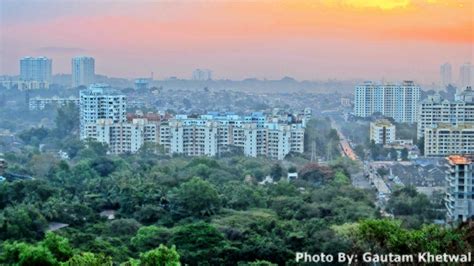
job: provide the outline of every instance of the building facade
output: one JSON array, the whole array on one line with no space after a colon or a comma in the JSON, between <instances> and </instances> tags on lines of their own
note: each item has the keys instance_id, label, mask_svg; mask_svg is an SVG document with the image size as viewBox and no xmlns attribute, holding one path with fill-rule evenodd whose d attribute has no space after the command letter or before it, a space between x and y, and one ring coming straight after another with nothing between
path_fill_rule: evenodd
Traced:
<instances>
[{"instance_id":1,"label":"building facade","mask_svg":"<svg viewBox=\"0 0 474 266\"><path fill-rule=\"evenodd\" d=\"M386 84L382 85L369 82L356 86L355 90L354 111L354 115L361 117L369 117L375 113L380 113L385 116L393 118L397 122L414 123L417 119L417 107L420 97L420 87L411 81L405 81L401 84Z\"/></svg>"},{"instance_id":2,"label":"building facade","mask_svg":"<svg viewBox=\"0 0 474 266\"><path fill-rule=\"evenodd\" d=\"M370 140L375 142L373 143L378 144L383 144L381 145L391 144L395 142L396 138L396 127L389 121L385 119L382 120L380 120L373 122L370 123Z\"/></svg>"},{"instance_id":3,"label":"building facade","mask_svg":"<svg viewBox=\"0 0 474 266\"><path fill-rule=\"evenodd\" d=\"M428 128L425 129L424 152L426 156L446 156L452 154L467 154L474 153L474 124L462 124L454 126L450 124L438 124L437 126Z\"/></svg>"},{"instance_id":4,"label":"building facade","mask_svg":"<svg viewBox=\"0 0 474 266\"><path fill-rule=\"evenodd\" d=\"M29 81L31 80L36 81L47 82L51 82L52 70L52 60L46 57L25 57L20 60L20 79L25 81Z\"/></svg>"},{"instance_id":5,"label":"building facade","mask_svg":"<svg viewBox=\"0 0 474 266\"><path fill-rule=\"evenodd\" d=\"M446 124L458 125L459 124L474 124L474 92L471 87L467 87L465 90L457 94L454 101L450 101L441 98L440 94L435 94L420 102L418 114L417 133L418 139L425 136L424 134L426 128L433 127L441 123Z\"/></svg>"},{"instance_id":6,"label":"building facade","mask_svg":"<svg viewBox=\"0 0 474 266\"><path fill-rule=\"evenodd\" d=\"M450 155L452 156L447 157L448 165L448 170L446 174L447 188L445 199L446 215L446 219L448 223L457 222L463 222L474 215L474 169L473 156Z\"/></svg>"},{"instance_id":7,"label":"building facade","mask_svg":"<svg viewBox=\"0 0 474 266\"><path fill-rule=\"evenodd\" d=\"M452 84L452 68L451 64L447 63L446 63L442 65L441 64L440 71L441 85L444 87L449 86L447 85Z\"/></svg>"},{"instance_id":8,"label":"building facade","mask_svg":"<svg viewBox=\"0 0 474 266\"><path fill-rule=\"evenodd\" d=\"M473 86L474 76L474 65L473 65L470 63L466 63L462 65L461 65L460 69L459 78L459 87L462 88L469 86Z\"/></svg>"},{"instance_id":9,"label":"building facade","mask_svg":"<svg viewBox=\"0 0 474 266\"><path fill-rule=\"evenodd\" d=\"M304 126L300 123L267 123L265 119L261 120L254 116L243 117L231 115L225 117L216 117L208 115L204 115L199 118L188 118L185 116L178 116L166 123L160 124L160 133L159 142L169 154L184 154L188 156L216 156L232 147L240 149L244 155L250 157L265 156L277 160L281 160L291 152L295 152L300 153L304 152Z\"/></svg>"},{"instance_id":10,"label":"building facade","mask_svg":"<svg viewBox=\"0 0 474 266\"><path fill-rule=\"evenodd\" d=\"M158 139L159 127L157 123L150 122L146 119L134 119L130 122L115 122L111 119L99 119L94 123L88 124L85 126L84 133L85 139L91 139L108 145L109 153L113 154L136 153L146 143L158 143Z\"/></svg>"},{"instance_id":11,"label":"building facade","mask_svg":"<svg viewBox=\"0 0 474 266\"><path fill-rule=\"evenodd\" d=\"M72 74L72 87L84 86L88 86L94 83L95 79L95 59L91 57L80 56L78 57L74 57L71 62Z\"/></svg>"},{"instance_id":12,"label":"building facade","mask_svg":"<svg viewBox=\"0 0 474 266\"><path fill-rule=\"evenodd\" d=\"M27 80L29 81L23 80L2 80L0 83L1 86L8 90L13 89L17 89L21 91L32 90L50 89L49 88L49 84L47 81L43 81Z\"/></svg>"},{"instance_id":13,"label":"building facade","mask_svg":"<svg viewBox=\"0 0 474 266\"><path fill-rule=\"evenodd\" d=\"M192 78L194 80L201 81L212 80L212 71L208 69L196 69L193 71Z\"/></svg>"},{"instance_id":14,"label":"building facade","mask_svg":"<svg viewBox=\"0 0 474 266\"><path fill-rule=\"evenodd\" d=\"M29 109L30 111L39 110L43 110L46 106L50 105L57 106L62 106L71 103L76 104L74 105L79 106L80 103L79 98L73 97L66 98L62 98L55 96L56 97L46 98L39 97L31 98L29 100Z\"/></svg>"},{"instance_id":15,"label":"building facade","mask_svg":"<svg viewBox=\"0 0 474 266\"><path fill-rule=\"evenodd\" d=\"M106 84L91 84L88 89L80 91L80 139L86 139L87 135L85 130L87 125L96 123L100 119L110 119L114 123L124 123L126 120L126 97L111 90L110 86Z\"/></svg>"}]
</instances>

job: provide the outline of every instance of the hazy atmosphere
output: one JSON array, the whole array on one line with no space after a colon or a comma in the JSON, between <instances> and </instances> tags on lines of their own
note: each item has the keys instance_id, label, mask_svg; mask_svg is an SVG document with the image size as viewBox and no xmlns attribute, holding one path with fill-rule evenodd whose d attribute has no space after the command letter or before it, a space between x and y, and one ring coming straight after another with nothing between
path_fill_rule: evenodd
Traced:
<instances>
[{"instance_id":1,"label":"hazy atmosphere","mask_svg":"<svg viewBox=\"0 0 474 266\"><path fill-rule=\"evenodd\" d=\"M468 61L473 61L473 0L320 0L272 1L201 1L197 0L159 1L101 1L20 1L3 0L0 5L1 32L0 72L4 74L14 74L18 72L17 59L26 55L44 55L54 59L53 73L69 73L70 57L83 54L94 56L98 64L96 72L110 76L124 77L147 76L153 71L156 78L165 78L170 76L189 77L193 68L212 68L217 79L241 79L249 77L277 79L287 75L300 79L314 80L359 78L364 79L414 79L423 83L436 82L438 77L438 65L450 60L455 68Z\"/></svg>"}]
</instances>

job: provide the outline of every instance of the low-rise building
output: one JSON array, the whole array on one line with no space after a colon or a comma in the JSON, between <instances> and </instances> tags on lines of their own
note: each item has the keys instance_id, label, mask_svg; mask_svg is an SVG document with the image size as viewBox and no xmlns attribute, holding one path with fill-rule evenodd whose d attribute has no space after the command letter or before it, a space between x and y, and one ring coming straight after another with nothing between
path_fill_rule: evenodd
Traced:
<instances>
[{"instance_id":1,"label":"low-rise building","mask_svg":"<svg viewBox=\"0 0 474 266\"><path fill-rule=\"evenodd\" d=\"M370 140L375 142L373 143L378 144L384 144L382 145L390 144L394 142L395 142L396 134L396 129L394 125L389 121L385 119L382 120L380 120L373 122L370 123Z\"/></svg>"},{"instance_id":2,"label":"low-rise building","mask_svg":"<svg viewBox=\"0 0 474 266\"><path fill-rule=\"evenodd\" d=\"M34 90L49 89L49 82L45 81L29 80L4 80L0 81L0 87L3 87L8 90L13 89L17 89L21 91L30 90Z\"/></svg>"},{"instance_id":3,"label":"low-rise building","mask_svg":"<svg viewBox=\"0 0 474 266\"><path fill-rule=\"evenodd\" d=\"M473 155L452 155L447 158L448 164L448 170L446 174L447 188L445 200L445 206L447 211L446 216L447 222L463 222L474 215L474 197L473 174L474 170Z\"/></svg>"},{"instance_id":4,"label":"low-rise building","mask_svg":"<svg viewBox=\"0 0 474 266\"><path fill-rule=\"evenodd\" d=\"M77 106L79 106L79 98L73 97L72 96L68 98L62 98L55 96L56 97L46 98L39 97L31 98L29 100L29 110L33 111L34 110L43 110L46 106L50 105L61 106L65 105L69 103L73 103Z\"/></svg>"},{"instance_id":5,"label":"low-rise building","mask_svg":"<svg viewBox=\"0 0 474 266\"><path fill-rule=\"evenodd\" d=\"M462 124L458 125L444 124L438 124L438 125L425 129L424 150L425 156L445 156L453 154L467 154L474 153L474 124Z\"/></svg>"}]
</instances>

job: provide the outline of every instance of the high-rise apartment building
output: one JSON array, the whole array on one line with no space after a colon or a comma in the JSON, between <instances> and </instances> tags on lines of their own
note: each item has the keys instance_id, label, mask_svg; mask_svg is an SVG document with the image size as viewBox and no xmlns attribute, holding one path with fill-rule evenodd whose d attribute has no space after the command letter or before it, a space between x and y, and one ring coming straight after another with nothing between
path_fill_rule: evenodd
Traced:
<instances>
[{"instance_id":1,"label":"high-rise apartment building","mask_svg":"<svg viewBox=\"0 0 474 266\"><path fill-rule=\"evenodd\" d=\"M405 81L401 84L375 84L371 82L365 82L364 84L356 86L355 91L355 98L354 115L361 117L368 117L375 113L380 113L385 116L393 118L397 122L415 123L417 119L417 107L420 97L420 87L412 81Z\"/></svg>"},{"instance_id":2,"label":"high-rise apartment building","mask_svg":"<svg viewBox=\"0 0 474 266\"><path fill-rule=\"evenodd\" d=\"M52 70L52 60L46 57L25 57L20 60L20 79L26 81L38 81L51 82Z\"/></svg>"},{"instance_id":3,"label":"high-rise apartment building","mask_svg":"<svg viewBox=\"0 0 474 266\"><path fill-rule=\"evenodd\" d=\"M435 126L425 129L424 150L424 154L429 157L444 156L452 154L467 154L474 153L474 124L460 124L454 126L450 124L439 124Z\"/></svg>"},{"instance_id":4,"label":"high-rise apartment building","mask_svg":"<svg viewBox=\"0 0 474 266\"><path fill-rule=\"evenodd\" d=\"M454 101L449 101L441 98L439 94L428 96L428 98L420 102L419 106L417 128L417 137L419 138L424 137L425 129L431 127L433 127L441 123L454 125L463 124L474 124L474 92L471 87L467 87L464 91L456 94Z\"/></svg>"},{"instance_id":5,"label":"high-rise apartment building","mask_svg":"<svg viewBox=\"0 0 474 266\"><path fill-rule=\"evenodd\" d=\"M134 119L130 122L115 122L111 119L99 119L94 123L90 123L85 126L85 138L90 138L102 143L106 143L108 145L109 153L114 154L135 153L146 143L158 143L158 133L159 127L158 123L150 122L146 119Z\"/></svg>"},{"instance_id":6,"label":"high-rise apartment building","mask_svg":"<svg viewBox=\"0 0 474 266\"><path fill-rule=\"evenodd\" d=\"M93 84L88 87L90 88L80 91L80 138L86 140L87 136L85 129L87 125L96 123L100 119L110 119L114 123L122 123L126 121L126 97L112 90L108 84Z\"/></svg>"},{"instance_id":7,"label":"high-rise apartment building","mask_svg":"<svg viewBox=\"0 0 474 266\"><path fill-rule=\"evenodd\" d=\"M473 86L474 78L474 65L471 65L471 63L464 63L460 68L459 81L459 85L460 89L462 89L468 86Z\"/></svg>"},{"instance_id":8,"label":"high-rise apartment building","mask_svg":"<svg viewBox=\"0 0 474 266\"><path fill-rule=\"evenodd\" d=\"M448 165L448 170L446 175L447 187L445 202L445 206L447 211L446 216L447 223L456 222L464 222L472 216L474 215L474 164L472 155L452 155L447 157Z\"/></svg>"},{"instance_id":9,"label":"high-rise apartment building","mask_svg":"<svg viewBox=\"0 0 474 266\"><path fill-rule=\"evenodd\" d=\"M396 129L394 125L389 121L385 119L382 120L380 120L373 122L370 123L370 140L375 142L373 143L378 144L382 144L384 145L394 143L396 138Z\"/></svg>"},{"instance_id":10,"label":"high-rise apartment building","mask_svg":"<svg viewBox=\"0 0 474 266\"><path fill-rule=\"evenodd\" d=\"M95 62L94 58L90 57L82 56L74 57L71 62L72 68L72 87L84 86L88 86L94 83L95 77Z\"/></svg>"},{"instance_id":11,"label":"high-rise apartment building","mask_svg":"<svg viewBox=\"0 0 474 266\"><path fill-rule=\"evenodd\" d=\"M212 80L212 71L208 69L197 69L193 71L192 78L193 80L204 81L208 80Z\"/></svg>"},{"instance_id":12,"label":"high-rise apartment building","mask_svg":"<svg viewBox=\"0 0 474 266\"><path fill-rule=\"evenodd\" d=\"M444 87L449 86L447 85L452 84L452 68L451 64L448 63L444 63L446 64L441 65L440 69L441 85Z\"/></svg>"}]
</instances>

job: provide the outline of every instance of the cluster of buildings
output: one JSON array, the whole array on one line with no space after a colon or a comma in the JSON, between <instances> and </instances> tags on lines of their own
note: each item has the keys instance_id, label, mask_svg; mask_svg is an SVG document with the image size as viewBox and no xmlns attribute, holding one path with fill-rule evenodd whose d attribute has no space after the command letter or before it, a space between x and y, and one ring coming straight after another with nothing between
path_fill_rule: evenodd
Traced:
<instances>
[{"instance_id":1,"label":"cluster of buildings","mask_svg":"<svg viewBox=\"0 0 474 266\"><path fill-rule=\"evenodd\" d=\"M472 87L467 87L464 91L457 93L454 101L449 101L440 97L438 93L420 102L419 107L419 114L417 126L417 137L420 139L424 138L424 142L425 156L446 156L452 154L465 154L474 153L474 92Z\"/></svg>"},{"instance_id":2,"label":"cluster of buildings","mask_svg":"<svg viewBox=\"0 0 474 266\"><path fill-rule=\"evenodd\" d=\"M311 111L307 109L295 114L284 114L277 112L267 116L262 113L253 113L247 116L243 116L227 113L211 113L194 117L189 117L185 115L178 115L173 118L159 117L151 119L145 116L132 117L126 115L126 101L125 96L115 92L106 84L93 84L86 90L80 91L80 137L84 140L89 138L108 144L110 153L116 154L137 152L145 143L160 144L168 154L183 154L189 156L216 156L235 147L242 151L244 155L252 157L266 156L272 159L281 160L291 152L303 153L304 149L304 133L306 121L311 118Z\"/></svg>"},{"instance_id":3,"label":"cluster of buildings","mask_svg":"<svg viewBox=\"0 0 474 266\"><path fill-rule=\"evenodd\" d=\"M453 102L443 98L438 94L432 95L420 102L420 87L408 80L399 85L390 84L380 85L367 82L355 87L355 101L354 112L357 117L369 117L376 113L393 118L396 122L405 123L417 123L417 138L424 141L424 154L429 157L444 156L452 154L463 154L474 153L474 92L471 86L467 86L463 91L458 91ZM379 144L387 144L395 142L395 127L387 121L379 121L371 124L370 131L370 139Z\"/></svg>"},{"instance_id":4,"label":"cluster of buildings","mask_svg":"<svg viewBox=\"0 0 474 266\"><path fill-rule=\"evenodd\" d=\"M47 89L50 87L52 76L52 66L53 64L52 59L43 56L39 57L32 57L28 56L20 59L20 74L18 80L2 80L0 84L7 89L30 90ZM93 57L78 56L71 59L72 87L87 86L95 82L95 61Z\"/></svg>"},{"instance_id":5,"label":"cluster of buildings","mask_svg":"<svg viewBox=\"0 0 474 266\"><path fill-rule=\"evenodd\" d=\"M459 75L459 79L458 83L459 87L463 88L469 86L473 86L474 80L474 65L468 62L460 66ZM440 66L440 71L441 85L444 87L454 84L453 79L452 71L452 67L450 63L445 63Z\"/></svg>"}]
</instances>

